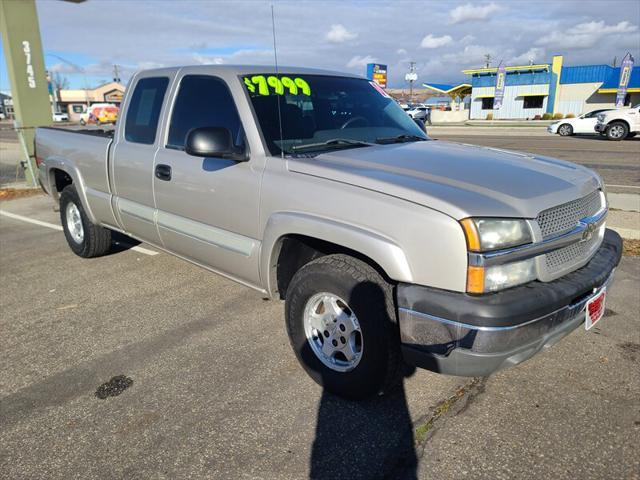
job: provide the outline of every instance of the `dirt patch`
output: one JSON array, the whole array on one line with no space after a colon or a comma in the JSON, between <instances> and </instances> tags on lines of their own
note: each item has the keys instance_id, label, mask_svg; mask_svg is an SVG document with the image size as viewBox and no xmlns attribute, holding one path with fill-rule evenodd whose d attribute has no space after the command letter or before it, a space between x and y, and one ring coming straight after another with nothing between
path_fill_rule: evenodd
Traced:
<instances>
[{"instance_id":1,"label":"dirt patch","mask_svg":"<svg viewBox=\"0 0 640 480\"><path fill-rule=\"evenodd\" d=\"M45 194L40 188L18 188L20 189L12 188L2 188L0 191L0 201L16 199L17 198L22 198L36 196Z\"/></svg>"},{"instance_id":2,"label":"dirt patch","mask_svg":"<svg viewBox=\"0 0 640 480\"><path fill-rule=\"evenodd\" d=\"M625 239L623 244L624 246L623 251L623 255L628 256L640 256L640 240L632 239Z\"/></svg>"}]
</instances>

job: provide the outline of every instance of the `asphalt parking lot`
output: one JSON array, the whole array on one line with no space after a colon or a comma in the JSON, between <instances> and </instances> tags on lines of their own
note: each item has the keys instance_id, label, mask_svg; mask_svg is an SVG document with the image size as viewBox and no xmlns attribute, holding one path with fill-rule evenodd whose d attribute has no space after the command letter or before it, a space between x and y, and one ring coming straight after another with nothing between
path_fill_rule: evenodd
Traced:
<instances>
[{"instance_id":1,"label":"asphalt parking lot","mask_svg":"<svg viewBox=\"0 0 640 480\"><path fill-rule=\"evenodd\" d=\"M346 402L322 391L299 367L286 339L281 302L264 300L256 293L142 244L136 250L121 242L111 255L86 261L72 254L58 229L59 219L44 196L0 202L0 209L14 216L0 215L0 336L3 340L0 385L0 478L335 478L640 479L640 257L624 257L607 300L607 317L591 331L577 330L560 343L526 363L488 378L473 379L441 376L425 371L409 372L401 391L361 403ZM121 374L134 382L118 396L101 399L95 395L100 385ZM598 161L598 152L587 149L573 153L587 161ZM513 149L535 149L524 139Z\"/></svg>"}]
</instances>

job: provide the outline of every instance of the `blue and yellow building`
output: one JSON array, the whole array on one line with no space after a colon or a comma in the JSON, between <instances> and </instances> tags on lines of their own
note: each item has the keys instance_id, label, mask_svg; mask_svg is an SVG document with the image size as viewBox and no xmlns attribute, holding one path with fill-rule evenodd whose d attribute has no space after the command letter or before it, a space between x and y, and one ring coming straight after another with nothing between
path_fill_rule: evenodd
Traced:
<instances>
[{"instance_id":1,"label":"blue and yellow building","mask_svg":"<svg viewBox=\"0 0 640 480\"><path fill-rule=\"evenodd\" d=\"M621 68L605 65L563 66L563 56L554 56L551 63L506 67L506 83L502 107L498 110L493 110L497 68L464 69L463 73L470 76L470 81L460 86L471 85L470 119L484 119L491 113L494 119L533 119L547 113L553 114L558 113L579 115L593 110L605 108L614 108ZM625 105L634 105L640 102L640 65L632 70ZM430 84L424 84L428 89Z\"/></svg>"}]
</instances>

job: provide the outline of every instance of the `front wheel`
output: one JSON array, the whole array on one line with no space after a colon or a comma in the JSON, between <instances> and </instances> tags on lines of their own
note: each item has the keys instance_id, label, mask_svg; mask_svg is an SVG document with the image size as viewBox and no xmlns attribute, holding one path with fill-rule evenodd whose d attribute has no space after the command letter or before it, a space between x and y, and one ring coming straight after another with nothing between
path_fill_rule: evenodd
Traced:
<instances>
[{"instance_id":1,"label":"front wheel","mask_svg":"<svg viewBox=\"0 0 640 480\"><path fill-rule=\"evenodd\" d=\"M573 129L571 125L569 124L563 124L558 127L558 132L560 136L571 136L573 133Z\"/></svg>"},{"instance_id":2,"label":"front wheel","mask_svg":"<svg viewBox=\"0 0 640 480\"><path fill-rule=\"evenodd\" d=\"M300 363L311 377L328 391L348 399L361 399L392 389L401 378L402 365L399 336L393 300L392 288L375 269L361 260L343 254L335 254L319 258L302 267L293 277L286 294L285 315L290 342Z\"/></svg>"},{"instance_id":3,"label":"front wheel","mask_svg":"<svg viewBox=\"0 0 640 480\"><path fill-rule=\"evenodd\" d=\"M98 225L93 224L89 219L85 212L77 192L73 185L69 185L63 189L60 198L60 215L62 225L67 242L72 251L80 257L89 258L104 255L110 249L111 243L111 231Z\"/></svg>"},{"instance_id":4,"label":"front wheel","mask_svg":"<svg viewBox=\"0 0 640 480\"><path fill-rule=\"evenodd\" d=\"M618 141L622 140L628 136L629 130L626 124L619 122L612 122L607 128L606 132L608 140Z\"/></svg>"}]
</instances>

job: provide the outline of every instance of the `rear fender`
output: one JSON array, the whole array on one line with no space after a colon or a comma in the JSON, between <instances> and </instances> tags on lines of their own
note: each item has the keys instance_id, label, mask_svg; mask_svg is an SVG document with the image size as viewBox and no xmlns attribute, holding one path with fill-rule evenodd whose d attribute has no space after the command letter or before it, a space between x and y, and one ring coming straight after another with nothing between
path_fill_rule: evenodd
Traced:
<instances>
[{"instance_id":1,"label":"rear fender","mask_svg":"<svg viewBox=\"0 0 640 480\"><path fill-rule=\"evenodd\" d=\"M86 194L86 190L85 183L79 169L66 158L58 156L51 156L46 158L44 163L47 174L45 179L50 193L55 202L57 203L60 195L56 187L55 176L54 169L61 170L70 176L81 201L84 210L92 223L97 223L94 215L90 207Z\"/></svg>"}]
</instances>

